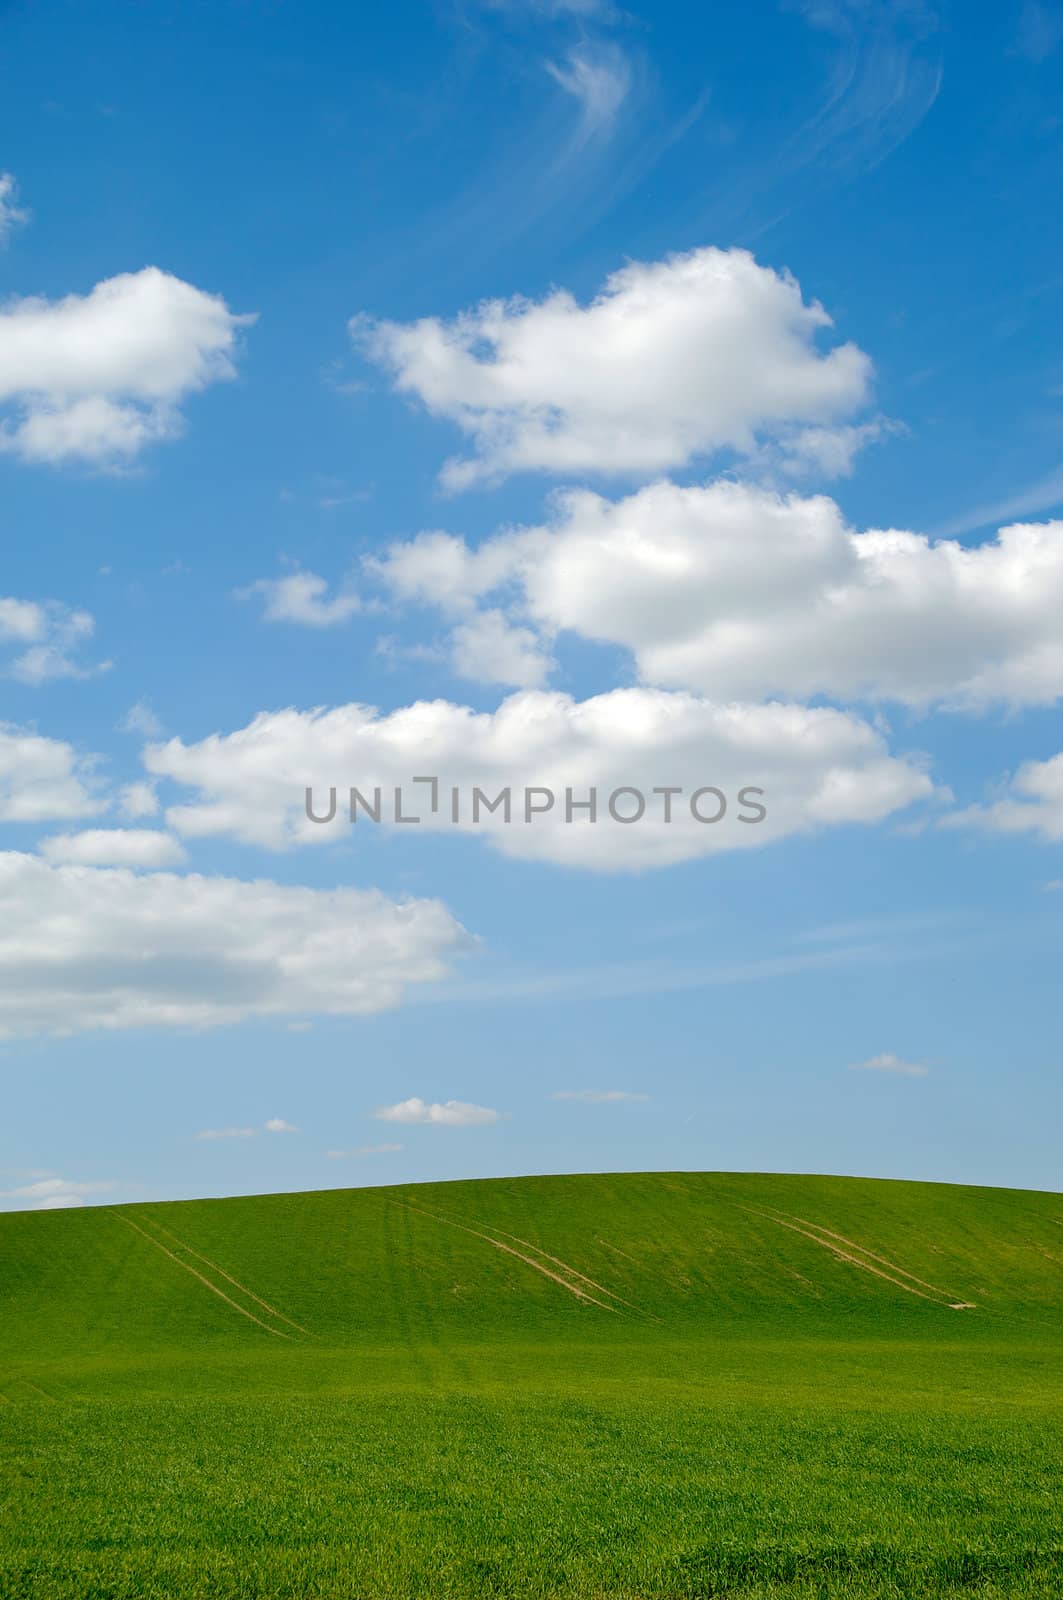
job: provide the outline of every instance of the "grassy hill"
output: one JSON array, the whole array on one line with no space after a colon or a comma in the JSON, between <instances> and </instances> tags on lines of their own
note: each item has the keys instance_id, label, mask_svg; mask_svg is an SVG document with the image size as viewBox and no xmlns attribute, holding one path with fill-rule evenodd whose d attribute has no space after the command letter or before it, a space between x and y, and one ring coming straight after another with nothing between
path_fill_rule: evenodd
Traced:
<instances>
[{"instance_id":1,"label":"grassy hill","mask_svg":"<svg viewBox=\"0 0 1063 1600\"><path fill-rule=\"evenodd\" d=\"M0 1595L24 1597L460 1596L485 1594L602 1596L1047 1594L1063 1591L1063 1196L837 1178L682 1173L528 1178L0 1216L0 1531Z\"/></svg>"}]
</instances>

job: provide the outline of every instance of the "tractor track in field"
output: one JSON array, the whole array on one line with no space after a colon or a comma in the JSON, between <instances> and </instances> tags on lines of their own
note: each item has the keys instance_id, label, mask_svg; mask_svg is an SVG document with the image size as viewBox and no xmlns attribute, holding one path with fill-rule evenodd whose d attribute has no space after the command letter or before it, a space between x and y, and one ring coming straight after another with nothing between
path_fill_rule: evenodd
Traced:
<instances>
[{"instance_id":1,"label":"tractor track in field","mask_svg":"<svg viewBox=\"0 0 1063 1600\"><path fill-rule=\"evenodd\" d=\"M181 1268L188 1273L237 1312L272 1335L289 1341L293 1337L279 1329L272 1327L234 1300L202 1273L181 1258L146 1230L127 1216L123 1215L120 1219Z\"/></svg>"},{"instance_id":2,"label":"tractor track in field","mask_svg":"<svg viewBox=\"0 0 1063 1600\"><path fill-rule=\"evenodd\" d=\"M908 1293L912 1294L944 1309L961 1310L976 1309L973 1302L948 1299L947 1292L925 1282L866 1248L816 1224L803 1224L801 1219L741 1204L740 1209L762 1217L799 1234L824 1248L836 1259L843 1261L886 1281ZM839 1247L843 1243L871 1258L866 1260ZM885 1272L882 1266L891 1266L892 1272ZM875 1266L871 1261L878 1261L883 1265Z\"/></svg>"},{"instance_id":3,"label":"tractor track in field","mask_svg":"<svg viewBox=\"0 0 1063 1600\"><path fill-rule=\"evenodd\" d=\"M498 1250L513 1256L563 1288L582 1302L592 1304L614 1315L624 1315L618 1307L598 1299L577 1284L569 1281L540 1262L481 1230L410 1203L391 1200L390 1203L460 1230L485 1241Z\"/></svg>"},{"instance_id":4,"label":"tractor track in field","mask_svg":"<svg viewBox=\"0 0 1063 1600\"><path fill-rule=\"evenodd\" d=\"M923 1280L873 1251L855 1242L820 1225L796 1216L793 1220L844 1244L917 1284L945 1297L947 1292L938 1286Z\"/></svg>"},{"instance_id":5,"label":"tractor track in field","mask_svg":"<svg viewBox=\"0 0 1063 1600\"><path fill-rule=\"evenodd\" d=\"M161 1223L154 1216L151 1220L154 1227L166 1235L183 1250L203 1263L248 1297L271 1315L299 1332L311 1337L317 1336L271 1305L215 1262L189 1245Z\"/></svg>"},{"instance_id":6,"label":"tractor track in field","mask_svg":"<svg viewBox=\"0 0 1063 1600\"><path fill-rule=\"evenodd\" d=\"M632 1310L640 1310L633 1303L592 1279L574 1267L532 1243L492 1224L480 1224L484 1227L491 1228L493 1232L524 1246L538 1255L560 1267L566 1272L612 1299Z\"/></svg>"}]
</instances>

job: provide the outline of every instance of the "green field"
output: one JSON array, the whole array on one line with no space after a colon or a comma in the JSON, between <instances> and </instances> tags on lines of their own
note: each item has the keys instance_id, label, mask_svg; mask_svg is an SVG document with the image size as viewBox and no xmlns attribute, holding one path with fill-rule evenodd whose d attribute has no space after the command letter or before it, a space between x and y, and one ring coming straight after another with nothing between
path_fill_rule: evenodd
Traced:
<instances>
[{"instance_id":1,"label":"green field","mask_svg":"<svg viewBox=\"0 0 1063 1600\"><path fill-rule=\"evenodd\" d=\"M281 1596L357 1600L475 1596L674 1597L1063 1596L1063 1197L1047 1194L836 1178L652 1173L485 1181L0 1216L0 1596L46 1600L216 1600Z\"/></svg>"}]
</instances>

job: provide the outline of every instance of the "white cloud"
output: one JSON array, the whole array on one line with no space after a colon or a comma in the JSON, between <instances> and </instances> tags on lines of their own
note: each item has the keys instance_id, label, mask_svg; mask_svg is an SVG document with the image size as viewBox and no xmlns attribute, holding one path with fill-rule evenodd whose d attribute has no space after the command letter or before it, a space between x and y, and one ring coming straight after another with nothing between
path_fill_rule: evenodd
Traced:
<instances>
[{"instance_id":1,"label":"white cloud","mask_svg":"<svg viewBox=\"0 0 1063 1600\"><path fill-rule=\"evenodd\" d=\"M162 722L148 702L142 699L132 705L118 725L118 731L143 736L147 738L159 738L166 732Z\"/></svg>"},{"instance_id":2,"label":"white cloud","mask_svg":"<svg viewBox=\"0 0 1063 1600\"><path fill-rule=\"evenodd\" d=\"M271 1118L262 1124L262 1129L252 1126L238 1126L223 1128L209 1128L202 1130L195 1135L197 1140L214 1141L236 1139L243 1140L256 1138L260 1131L277 1134L298 1133L302 1130L281 1118Z\"/></svg>"},{"instance_id":3,"label":"white cloud","mask_svg":"<svg viewBox=\"0 0 1063 1600\"><path fill-rule=\"evenodd\" d=\"M0 853L0 893L5 913L0 928L0 1036L157 1026L206 1027L256 1018L318 1013L355 1017L399 1004L408 986L444 977L449 959L466 946L468 937L442 904L429 900L391 901L379 892L343 888L329 891L226 878L51 864L34 855Z\"/></svg>"},{"instance_id":4,"label":"white cloud","mask_svg":"<svg viewBox=\"0 0 1063 1600\"><path fill-rule=\"evenodd\" d=\"M402 1151L404 1147L401 1143L382 1143L364 1145L351 1149L331 1149L325 1152L328 1159L356 1158L382 1154L396 1153Z\"/></svg>"},{"instance_id":5,"label":"white cloud","mask_svg":"<svg viewBox=\"0 0 1063 1600\"><path fill-rule=\"evenodd\" d=\"M94 620L91 614L56 601L30 601L0 596L0 645L15 646L18 652L2 669L5 675L31 685L63 678L84 678L109 668L110 662L88 666L77 660L77 653L94 632Z\"/></svg>"},{"instance_id":6,"label":"white cloud","mask_svg":"<svg viewBox=\"0 0 1063 1600\"><path fill-rule=\"evenodd\" d=\"M564 631L630 649L643 682L704 692L720 699L797 698L874 699L978 709L998 702L1012 706L1053 703L1063 695L1063 521L1013 525L974 548L898 530L853 532L829 497L781 496L747 484L720 480L691 488L660 481L616 502L583 490L556 496L554 521L544 527L504 532L474 551L461 540L437 531L394 546L372 562L371 570L398 598L436 604L468 633L486 616L495 630L518 628L527 656L545 663L545 641ZM483 678L502 677L489 650L470 661Z\"/></svg>"},{"instance_id":7,"label":"white cloud","mask_svg":"<svg viewBox=\"0 0 1063 1600\"><path fill-rule=\"evenodd\" d=\"M886 1052L850 1066L850 1070L879 1072L896 1075L912 1077L925 1077L929 1070L924 1064L908 1062L891 1053Z\"/></svg>"},{"instance_id":8,"label":"white cloud","mask_svg":"<svg viewBox=\"0 0 1063 1600\"><path fill-rule=\"evenodd\" d=\"M649 1094L618 1090L579 1090L575 1091L557 1091L552 1094L551 1099L596 1104L626 1102L644 1102L650 1099Z\"/></svg>"},{"instance_id":9,"label":"white cloud","mask_svg":"<svg viewBox=\"0 0 1063 1600\"><path fill-rule=\"evenodd\" d=\"M41 840L39 851L48 862L101 866L123 866L133 868L155 868L179 865L185 861L186 853L179 840L164 832L155 830L114 828L89 830L52 836Z\"/></svg>"},{"instance_id":10,"label":"white cloud","mask_svg":"<svg viewBox=\"0 0 1063 1600\"><path fill-rule=\"evenodd\" d=\"M88 817L106 809L106 801L101 797L92 759L80 756L68 743L41 736L27 729L0 724L0 822L40 822Z\"/></svg>"},{"instance_id":11,"label":"white cloud","mask_svg":"<svg viewBox=\"0 0 1063 1600\"><path fill-rule=\"evenodd\" d=\"M160 806L153 785L147 782L135 782L124 786L119 790L118 801L119 808L125 818L136 819L155 815L159 812Z\"/></svg>"},{"instance_id":12,"label":"white cloud","mask_svg":"<svg viewBox=\"0 0 1063 1600\"><path fill-rule=\"evenodd\" d=\"M181 430L180 403L191 393L235 375L233 362L239 329L254 319L233 314L221 297L203 291L153 267L102 281L86 296L71 295L53 302L38 297L9 300L0 310L0 409L0 448L31 462L83 461L101 467L127 465L151 442L176 436Z\"/></svg>"},{"instance_id":13,"label":"white cloud","mask_svg":"<svg viewBox=\"0 0 1063 1600\"><path fill-rule=\"evenodd\" d=\"M585 139L611 128L631 90L631 67L623 51L615 42L585 41L570 50L563 62L546 62L546 69L555 82L577 101L580 109L581 133Z\"/></svg>"},{"instance_id":14,"label":"white cloud","mask_svg":"<svg viewBox=\"0 0 1063 1600\"><path fill-rule=\"evenodd\" d=\"M636 869L690 859L721 850L755 847L785 836L831 825L877 822L935 791L919 763L890 756L880 733L855 716L829 708L786 705L718 705L692 695L628 688L580 702L565 694L527 691L511 695L492 713L442 701L416 703L383 717L369 707L348 705L325 711L260 713L245 729L186 745L175 739L147 750L144 758L151 772L198 791L188 802L167 808L167 823L182 836L228 836L272 848L350 837L344 794L352 783L367 797L380 785L384 822L395 787L405 785L405 812L422 816L420 827L451 831L450 789L456 785L464 796L459 828L480 833L505 854L601 870ZM646 816L635 826L615 821L607 812L608 797L620 786L637 786L647 798ZM692 792L711 784L730 799L726 816L717 824L696 821L688 804ZM501 810L471 822L472 788L492 796L507 786L513 790L512 820L506 824ZM739 820L738 791L747 786L764 788L768 817L757 825ZM524 790L531 785L551 787L558 799L549 814L524 822ZM599 820L592 825L583 811L564 821L566 787L577 802L593 784L599 789ZM303 803L309 785L319 814L333 785L339 791L336 821L325 826L307 820ZM425 785L419 791L410 780L425 773L439 776L441 804L432 815ZM665 822L666 798L650 791L671 784L685 790ZM699 809L708 817L719 805L703 799ZM364 830L375 825L362 816L356 826Z\"/></svg>"},{"instance_id":15,"label":"white cloud","mask_svg":"<svg viewBox=\"0 0 1063 1600\"><path fill-rule=\"evenodd\" d=\"M346 621L362 609L362 603L358 595L345 590L327 599L328 584L325 579L311 572L299 571L278 579L262 579L238 592L241 599L260 594L263 598L263 619L270 622L285 622L320 628L330 627Z\"/></svg>"},{"instance_id":16,"label":"white cloud","mask_svg":"<svg viewBox=\"0 0 1063 1600\"><path fill-rule=\"evenodd\" d=\"M56 1176L41 1179L31 1183L0 1192L0 1199L18 1201L17 1209L44 1210L82 1207L90 1196L112 1192L119 1186L112 1181L76 1182Z\"/></svg>"},{"instance_id":17,"label":"white cloud","mask_svg":"<svg viewBox=\"0 0 1063 1600\"><path fill-rule=\"evenodd\" d=\"M994 802L953 813L942 819L943 825L953 827L972 826L1003 833L1034 833L1047 842L1063 841L1063 753L1043 761L1030 761L1021 766L1014 776L1004 797Z\"/></svg>"},{"instance_id":18,"label":"white cloud","mask_svg":"<svg viewBox=\"0 0 1063 1600\"><path fill-rule=\"evenodd\" d=\"M428 1103L416 1096L394 1105L381 1107L374 1112L374 1116L381 1120L403 1123L459 1127L484 1126L496 1123L501 1118L498 1111L474 1104L451 1100L441 1103Z\"/></svg>"},{"instance_id":19,"label":"white cloud","mask_svg":"<svg viewBox=\"0 0 1063 1600\"><path fill-rule=\"evenodd\" d=\"M0 172L0 249L5 246L14 230L28 220L29 212L16 204L18 190L15 179L10 173Z\"/></svg>"},{"instance_id":20,"label":"white cloud","mask_svg":"<svg viewBox=\"0 0 1063 1600\"><path fill-rule=\"evenodd\" d=\"M832 323L820 304L805 302L795 280L759 265L747 251L706 248L653 263L631 263L610 276L600 294L586 307L560 289L539 303L521 299L485 302L448 323L431 316L407 325L354 317L351 336L392 378L399 391L418 397L432 413L453 421L472 439L475 455L447 463L442 480L453 489L523 470L575 473L652 474L682 466L695 457L723 450L754 454L766 436L785 439L811 426L825 427L853 413L869 397L870 360L851 342L821 353L816 340Z\"/></svg>"},{"instance_id":21,"label":"white cloud","mask_svg":"<svg viewBox=\"0 0 1063 1600\"><path fill-rule=\"evenodd\" d=\"M538 633L509 621L501 611L488 609L455 626L451 635L451 662L456 673L469 679L526 688L538 687L546 680L554 663L551 655L544 648Z\"/></svg>"}]
</instances>

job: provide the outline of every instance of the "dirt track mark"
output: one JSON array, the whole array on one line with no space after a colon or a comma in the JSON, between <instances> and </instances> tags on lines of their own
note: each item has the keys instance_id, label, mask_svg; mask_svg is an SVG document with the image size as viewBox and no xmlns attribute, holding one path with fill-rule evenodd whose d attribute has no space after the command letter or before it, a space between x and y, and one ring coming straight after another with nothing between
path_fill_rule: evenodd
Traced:
<instances>
[{"instance_id":1,"label":"dirt track mark","mask_svg":"<svg viewBox=\"0 0 1063 1600\"><path fill-rule=\"evenodd\" d=\"M152 1224L167 1236L183 1250L205 1264L270 1314L298 1331L310 1337L317 1337L313 1333L279 1311L222 1268L215 1262L190 1246L152 1216Z\"/></svg>"},{"instance_id":2,"label":"dirt track mark","mask_svg":"<svg viewBox=\"0 0 1063 1600\"><path fill-rule=\"evenodd\" d=\"M120 1219L133 1229L180 1267L195 1278L240 1314L264 1329L267 1333L290 1341L290 1335L270 1326L238 1303L226 1294L205 1276L180 1258L143 1228L125 1216Z\"/></svg>"},{"instance_id":3,"label":"dirt track mark","mask_svg":"<svg viewBox=\"0 0 1063 1600\"><path fill-rule=\"evenodd\" d=\"M926 1293L922 1290L843 1250L836 1245L792 1221L755 1208L744 1206L740 1208L772 1221L811 1240L830 1252L835 1258L845 1261L891 1283L905 1291L940 1307L949 1309L974 1308L965 1303L951 1302Z\"/></svg>"},{"instance_id":4,"label":"dirt track mark","mask_svg":"<svg viewBox=\"0 0 1063 1600\"><path fill-rule=\"evenodd\" d=\"M512 1234L492 1224L483 1224L495 1232L533 1251L593 1288L633 1310L640 1309L635 1305L563 1261L528 1241Z\"/></svg>"},{"instance_id":5,"label":"dirt track mark","mask_svg":"<svg viewBox=\"0 0 1063 1600\"><path fill-rule=\"evenodd\" d=\"M532 1258L481 1231L447 1217L428 1211L407 1202L391 1201L391 1203L434 1220L456 1228L486 1241L497 1249L515 1257L567 1290L581 1301L593 1304L613 1314L622 1315L617 1308L597 1299L575 1284L571 1283Z\"/></svg>"},{"instance_id":6,"label":"dirt track mark","mask_svg":"<svg viewBox=\"0 0 1063 1600\"><path fill-rule=\"evenodd\" d=\"M944 1296L948 1292L918 1277L866 1247L818 1224L799 1217L792 1217L793 1220L843 1243L927 1289Z\"/></svg>"},{"instance_id":7,"label":"dirt track mark","mask_svg":"<svg viewBox=\"0 0 1063 1600\"><path fill-rule=\"evenodd\" d=\"M637 1265L641 1265L635 1257L620 1247L602 1238L598 1238L597 1242L603 1246L623 1256L630 1261Z\"/></svg>"}]
</instances>

